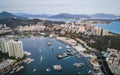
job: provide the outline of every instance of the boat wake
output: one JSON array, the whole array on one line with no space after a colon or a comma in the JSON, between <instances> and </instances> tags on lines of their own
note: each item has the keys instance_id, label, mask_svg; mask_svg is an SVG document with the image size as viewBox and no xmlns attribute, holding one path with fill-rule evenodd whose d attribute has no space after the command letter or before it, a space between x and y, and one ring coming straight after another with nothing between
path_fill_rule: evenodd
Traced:
<instances>
[{"instance_id":1,"label":"boat wake","mask_svg":"<svg viewBox=\"0 0 120 75\"><path fill-rule=\"evenodd\" d=\"M43 56L41 56L40 60L40 64L42 62L43 58Z\"/></svg>"}]
</instances>

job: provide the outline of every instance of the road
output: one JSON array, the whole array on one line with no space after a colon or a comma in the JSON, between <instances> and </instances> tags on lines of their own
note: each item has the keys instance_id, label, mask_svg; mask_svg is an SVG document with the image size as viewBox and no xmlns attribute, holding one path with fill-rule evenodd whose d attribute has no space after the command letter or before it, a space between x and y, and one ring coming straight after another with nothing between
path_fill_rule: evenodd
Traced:
<instances>
[{"instance_id":1,"label":"road","mask_svg":"<svg viewBox=\"0 0 120 75\"><path fill-rule=\"evenodd\" d=\"M96 54L98 58L100 58L101 67L102 67L105 74L106 75L113 75L109 68L108 69L108 65L105 60L104 58L103 60L103 57L101 53L99 52L98 51L98 50L92 48L88 46L87 46L86 42L78 38L74 39L78 41L83 45L84 45L84 47L88 49L92 52Z\"/></svg>"}]
</instances>

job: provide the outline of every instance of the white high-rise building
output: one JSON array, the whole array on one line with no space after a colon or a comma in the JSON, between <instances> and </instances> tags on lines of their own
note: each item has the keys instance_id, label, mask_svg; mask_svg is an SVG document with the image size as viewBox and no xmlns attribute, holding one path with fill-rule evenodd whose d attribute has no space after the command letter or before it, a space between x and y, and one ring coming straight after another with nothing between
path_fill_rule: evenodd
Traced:
<instances>
[{"instance_id":1,"label":"white high-rise building","mask_svg":"<svg viewBox=\"0 0 120 75\"><path fill-rule=\"evenodd\" d=\"M8 53L10 57L14 57L15 55L13 43L15 41L11 40L7 42Z\"/></svg>"},{"instance_id":2,"label":"white high-rise building","mask_svg":"<svg viewBox=\"0 0 120 75\"><path fill-rule=\"evenodd\" d=\"M13 45L14 43L14 47L15 57L17 59L18 58L22 58L24 55L23 50L23 46L21 41L14 41Z\"/></svg>"},{"instance_id":3,"label":"white high-rise building","mask_svg":"<svg viewBox=\"0 0 120 75\"><path fill-rule=\"evenodd\" d=\"M4 38L0 38L0 51L3 53L7 53L8 51L7 52L7 47L6 42Z\"/></svg>"},{"instance_id":4,"label":"white high-rise building","mask_svg":"<svg viewBox=\"0 0 120 75\"><path fill-rule=\"evenodd\" d=\"M15 57L16 59L21 58L24 56L23 50L23 46L21 41L15 41L11 40L7 42L8 49L8 53L10 57Z\"/></svg>"}]
</instances>

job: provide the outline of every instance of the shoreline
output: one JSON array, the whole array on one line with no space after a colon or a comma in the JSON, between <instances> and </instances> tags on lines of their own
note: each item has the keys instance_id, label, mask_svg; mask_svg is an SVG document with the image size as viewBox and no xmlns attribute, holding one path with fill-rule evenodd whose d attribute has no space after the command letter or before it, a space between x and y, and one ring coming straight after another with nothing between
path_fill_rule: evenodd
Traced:
<instances>
[{"instance_id":1,"label":"shoreline","mask_svg":"<svg viewBox=\"0 0 120 75\"><path fill-rule=\"evenodd\" d=\"M115 31L113 32L112 33L111 29L110 29L104 28L109 31L109 35L116 35L120 36L120 32ZM105 29L98 26L99 25L103 26L103 25L105 24L93 24L91 25L97 26L102 29ZM117 22L115 21L110 21L112 22L108 24L106 23L105 25L108 25L114 22Z\"/></svg>"},{"instance_id":2,"label":"shoreline","mask_svg":"<svg viewBox=\"0 0 120 75\"><path fill-rule=\"evenodd\" d=\"M86 54L83 52L86 51L86 48L83 47L81 44L79 46L78 45L73 45L71 41L73 41L73 39L70 38L68 38L69 40L64 40L67 39L67 37L59 37L55 39L62 41L61 41L71 45L75 50L78 51L81 55L83 55L83 57L89 57L92 58L93 56L92 54ZM91 62L91 60L89 61L87 59L85 59L87 63L89 62L89 64L91 64L93 66L93 68L97 70L98 69L99 71L97 74L103 74L103 73L100 67L96 69L95 66L102 66L99 64L99 62L95 61L97 63L97 65ZM78 42L75 40L74 41L76 41L76 43ZM70 40L70 41L69 40ZM96 57L96 56L95 57ZM94 72L93 73L94 73Z\"/></svg>"}]
</instances>

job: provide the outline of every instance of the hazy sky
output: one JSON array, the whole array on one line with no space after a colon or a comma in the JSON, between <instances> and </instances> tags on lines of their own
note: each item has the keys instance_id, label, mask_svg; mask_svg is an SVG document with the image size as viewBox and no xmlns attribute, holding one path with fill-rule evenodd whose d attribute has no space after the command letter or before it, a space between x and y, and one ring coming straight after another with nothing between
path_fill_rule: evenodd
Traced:
<instances>
[{"instance_id":1,"label":"hazy sky","mask_svg":"<svg viewBox=\"0 0 120 75\"><path fill-rule=\"evenodd\" d=\"M7 11L17 13L15 12L19 13L23 12L25 13L40 14L53 14L64 13L79 14L87 14L102 13L110 13L118 15L120 15L120 0L0 0L0 12L3 11Z\"/></svg>"}]
</instances>

